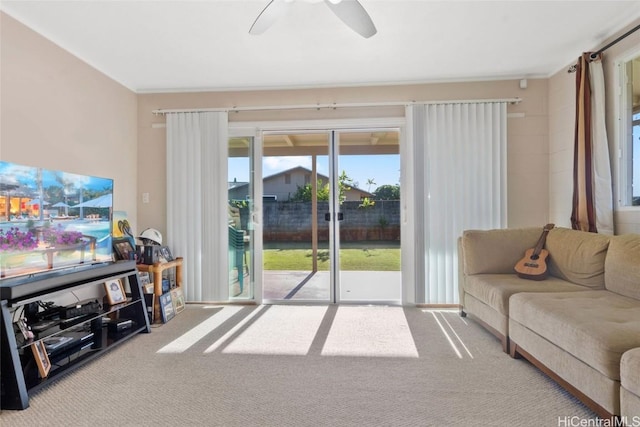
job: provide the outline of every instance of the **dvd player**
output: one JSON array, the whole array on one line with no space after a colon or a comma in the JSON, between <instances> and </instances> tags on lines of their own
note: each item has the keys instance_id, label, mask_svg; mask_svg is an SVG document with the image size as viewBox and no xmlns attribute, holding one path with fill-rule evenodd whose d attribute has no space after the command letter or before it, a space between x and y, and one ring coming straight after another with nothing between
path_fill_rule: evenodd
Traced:
<instances>
[{"instance_id":1,"label":"dvd player","mask_svg":"<svg viewBox=\"0 0 640 427\"><path fill-rule=\"evenodd\" d=\"M54 356L56 355L83 344L93 342L94 333L90 331L69 331L55 336L47 337L42 340L49 356Z\"/></svg>"}]
</instances>

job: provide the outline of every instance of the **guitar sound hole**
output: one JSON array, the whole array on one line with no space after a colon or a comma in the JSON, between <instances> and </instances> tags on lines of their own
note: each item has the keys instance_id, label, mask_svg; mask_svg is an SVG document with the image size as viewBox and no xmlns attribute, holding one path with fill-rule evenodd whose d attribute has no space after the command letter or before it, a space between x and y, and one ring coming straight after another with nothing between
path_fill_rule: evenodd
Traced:
<instances>
[{"instance_id":1,"label":"guitar sound hole","mask_svg":"<svg viewBox=\"0 0 640 427\"><path fill-rule=\"evenodd\" d=\"M530 259L535 260L539 259L539 255L538 255L535 254L531 256Z\"/></svg>"}]
</instances>

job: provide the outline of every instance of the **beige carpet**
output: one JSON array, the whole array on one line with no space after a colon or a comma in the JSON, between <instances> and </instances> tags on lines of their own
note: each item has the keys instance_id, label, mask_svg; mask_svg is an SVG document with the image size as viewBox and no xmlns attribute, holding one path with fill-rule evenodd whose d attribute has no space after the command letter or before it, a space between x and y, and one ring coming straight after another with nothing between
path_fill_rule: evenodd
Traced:
<instances>
[{"instance_id":1,"label":"beige carpet","mask_svg":"<svg viewBox=\"0 0 640 427\"><path fill-rule=\"evenodd\" d=\"M435 312L416 308L337 306L232 306L218 307L191 305L167 324L153 328L152 334L142 334L46 387L31 397L31 407L24 411L3 411L0 415L0 425L7 426L446 426L559 426L559 418L574 417L580 420L593 420L595 415L524 360L513 360L501 351L500 343L471 320L461 318L454 312Z\"/></svg>"}]
</instances>

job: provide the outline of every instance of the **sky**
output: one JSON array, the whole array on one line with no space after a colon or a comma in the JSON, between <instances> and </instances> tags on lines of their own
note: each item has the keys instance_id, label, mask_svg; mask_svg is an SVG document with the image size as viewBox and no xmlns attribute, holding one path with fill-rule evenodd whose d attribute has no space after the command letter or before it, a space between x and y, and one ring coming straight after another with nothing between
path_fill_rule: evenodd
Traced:
<instances>
[{"instance_id":1,"label":"sky","mask_svg":"<svg viewBox=\"0 0 640 427\"><path fill-rule=\"evenodd\" d=\"M361 155L339 156L339 172L346 171L347 175L355 181L360 189L373 192L380 185L396 185L400 183L400 155ZM291 157L281 156L283 157L264 157L263 162L263 177L268 176L299 166L311 169L311 156ZM230 158L228 175L230 183L236 179L240 182L249 182L249 160L245 158ZM328 156L318 156L317 165L319 174L328 175ZM376 184L368 185L368 179L372 179Z\"/></svg>"}]
</instances>

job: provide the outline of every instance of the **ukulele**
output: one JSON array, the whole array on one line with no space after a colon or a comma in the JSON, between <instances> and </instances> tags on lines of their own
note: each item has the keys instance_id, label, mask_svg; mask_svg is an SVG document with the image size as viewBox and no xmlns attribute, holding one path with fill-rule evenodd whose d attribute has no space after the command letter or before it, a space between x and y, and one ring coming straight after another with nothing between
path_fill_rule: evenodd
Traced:
<instances>
[{"instance_id":1,"label":"ukulele","mask_svg":"<svg viewBox=\"0 0 640 427\"><path fill-rule=\"evenodd\" d=\"M554 226L554 224L548 224L544 226L543 231L535 247L525 251L524 257L516 264L514 268L520 278L534 280L543 280L546 278L547 270L546 259L548 256L548 251L543 248L548 233Z\"/></svg>"}]
</instances>

